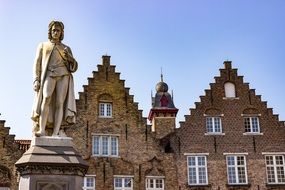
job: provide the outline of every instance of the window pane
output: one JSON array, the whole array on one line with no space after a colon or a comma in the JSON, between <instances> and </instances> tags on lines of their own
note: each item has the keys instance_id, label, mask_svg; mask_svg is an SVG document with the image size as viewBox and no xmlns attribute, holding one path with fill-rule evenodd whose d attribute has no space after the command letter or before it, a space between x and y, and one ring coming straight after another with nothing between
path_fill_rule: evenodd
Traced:
<instances>
[{"instance_id":1,"label":"window pane","mask_svg":"<svg viewBox=\"0 0 285 190\"><path fill-rule=\"evenodd\" d=\"M243 167L238 167L238 175L239 183L246 183L246 179L245 168Z\"/></svg>"},{"instance_id":2,"label":"window pane","mask_svg":"<svg viewBox=\"0 0 285 190\"><path fill-rule=\"evenodd\" d=\"M251 132L250 122L250 118L246 117L245 119L244 117L244 122L245 132Z\"/></svg>"},{"instance_id":3,"label":"window pane","mask_svg":"<svg viewBox=\"0 0 285 190\"><path fill-rule=\"evenodd\" d=\"M107 105L106 103L106 110L107 108L106 112L106 116L112 116L112 104L108 103Z\"/></svg>"},{"instance_id":4,"label":"window pane","mask_svg":"<svg viewBox=\"0 0 285 190\"><path fill-rule=\"evenodd\" d=\"M198 157L198 165L201 166L205 166L205 157Z\"/></svg>"},{"instance_id":5,"label":"window pane","mask_svg":"<svg viewBox=\"0 0 285 190\"><path fill-rule=\"evenodd\" d=\"M199 184L205 184L206 182L206 170L203 166L203 168L198 168L199 176Z\"/></svg>"},{"instance_id":6,"label":"window pane","mask_svg":"<svg viewBox=\"0 0 285 190\"><path fill-rule=\"evenodd\" d=\"M228 175L229 183L231 184L236 183L236 178L235 167L228 167Z\"/></svg>"},{"instance_id":7,"label":"window pane","mask_svg":"<svg viewBox=\"0 0 285 190\"><path fill-rule=\"evenodd\" d=\"M124 181L124 187L132 187L132 179L130 178L125 178Z\"/></svg>"},{"instance_id":8,"label":"window pane","mask_svg":"<svg viewBox=\"0 0 285 190\"><path fill-rule=\"evenodd\" d=\"M215 132L221 132L221 118L217 117L214 118Z\"/></svg>"},{"instance_id":9,"label":"window pane","mask_svg":"<svg viewBox=\"0 0 285 190\"><path fill-rule=\"evenodd\" d=\"M196 173L196 169L194 168L189 168L189 183L192 184L197 184L196 177L197 179L196 175L197 177Z\"/></svg>"},{"instance_id":10,"label":"window pane","mask_svg":"<svg viewBox=\"0 0 285 190\"><path fill-rule=\"evenodd\" d=\"M252 122L252 132L259 132L259 127L258 118L257 117L253 117L251 118Z\"/></svg>"},{"instance_id":11,"label":"window pane","mask_svg":"<svg viewBox=\"0 0 285 190\"><path fill-rule=\"evenodd\" d=\"M191 166L195 166L196 165L195 162L195 157L188 157L188 165Z\"/></svg>"},{"instance_id":12,"label":"window pane","mask_svg":"<svg viewBox=\"0 0 285 190\"><path fill-rule=\"evenodd\" d=\"M99 109L99 115L102 116L106 115L105 114L105 110L104 112L105 109L105 107L104 103L100 103L99 106L100 111Z\"/></svg>"},{"instance_id":13,"label":"window pane","mask_svg":"<svg viewBox=\"0 0 285 190\"><path fill-rule=\"evenodd\" d=\"M108 137L106 136L102 136L102 155L108 155Z\"/></svg>"},{"instance_id":14,"label":"window pane","mask_svg":"<svg viewBox=\"0 0 285 190\"><path fill-rule=\"evenodd\" d=\"M235 157L233 156L228 156L227 159L227 164L230 165L235 165Z\"/></svg>"},{"instance_id":15,"label":"window pane","mask_svg":"<svg viewBox=\"0 0 285 190\"><path fill-rule=\"evenodd\" d=\"M156 188L163 188L163 180L161 179L156 179Z\"/></svg>"},{"instance_id":16,"label":"window pane","mask_svg":"<svg viewBox=\"0 0 285 190\"><path fill-rule=\"evenodd\" d=\"M111 155L118 155L117 150L117 139L119 138L115 137L111 137Z\"/></svg>"},{"instance_id":17,"label":"window pane","mask_svg":"<svg viewBox=\"0 0 285 190\"><path fill-rule=\"evenodd\" d=\"M212 118L211 117L207 117L206 120L206 124L207 132L215 132L213 131L213 127Z\"/></svg>"},{"instance_id":18,"label":"window pane","mask_svg":"<svg viewBox=\"0 0 285 190\"><path fill-rule=\"evenodd\" d=\"M115 178L115 187L123 187L122 184L122 178Z\"/></svg>"},{"instance_id":19,"label":"window pane","mask_svg":"<svg viewBox=\"0 0 285 190\"><path fill-rule=\"evenodd\" d=\"M98 136L94 136L93 139L93 154L98 155L100 154L99 150L101 149L99 149L100 143L100 138Z\"/></svg>"}]
</instances>

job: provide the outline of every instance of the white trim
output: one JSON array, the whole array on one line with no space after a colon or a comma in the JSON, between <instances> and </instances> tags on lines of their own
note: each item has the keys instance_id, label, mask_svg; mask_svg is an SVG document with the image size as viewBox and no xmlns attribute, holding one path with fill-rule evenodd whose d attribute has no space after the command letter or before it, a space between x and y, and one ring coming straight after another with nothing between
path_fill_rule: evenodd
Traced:
<instances>
[{"instance_id":1,"label":"white trim","mask_svg":"<svg viewBox=\"0 0 285 190\"><path fill-rule=\"evenodd\" d=\"M248 135L263 135L263 133L257 132L246 132L244 133L242 134L247 136Z\"/></svg>"},{"instance_id":2,"label":"white trim","mask_svg":"<svg viewBox=\"0 0 285 190\"><path fill-rule=\"evenodd\" d=\"M241 114L242 117L250 117L257 116L261 116L261 114Z\"/></svg>"},{"instance_id":3,"label":"white trim","mask_svg":"<svg viewBox=\"0 0 285 190\"><path fill-rule=\"evenodd\" d=\"M227 156L230 155L234 155L232 156L237 155L248 155L248 153L244 152L246 153L223 153L223 155Z\"/></svg>"},{"instance_id":4,"label":"white trim","mask_svg":"<svg viewBox=\"0 0 285 190\"><path fill-rule=\"evenodd\" d=\"M215 115L214 113L214 115L210 114L202 114L206 117L223 117L225 115L223 114L219 114Z\"/></svg>"},{"instance_id":5,"label":"white trim","mask_svg":"<svg viewBox=\"0 0 285 190\"><path fill-rule=\"evenodd\" d=\"M223 97L224 100L239 100L239 97Z\"/></svg>"},{"instance_id":6,"label":"white trim","mask_svg":"<svg viewBox=\"0 0 285 190\"><path fill-rule=\"evenodd\" d=\"M134 178L134 175L113 175L114 178Z\"/></svg>"},{"instance_id":7,"label":"white trim","mask_svg":"<svg viewBox=\"0 0 285 190\"><path fill-rule=\"evenodd\" d=\"M83 177L96 177L95 173L94 175L92 174L91 174L87 174Z\"/></svg>"},{"instance_id":8,"label":"white trim","mask_svg":"<svg viewBox=\"0 0 285 190\"><path fill-rule=\"evenodd\" d=\"M210 154L208 153L184 153L185 156L207 156Z\"/></svg>"},{"instance_id":9,"label":"white trim","mask_svg":"<svg viewBox=\"0 0 285 190\"><path fill-rule=\"evenodd\" d=\"M262 152L262 155L285 155L285 152Z\"/></svg>"},{"instance_id":10,"label":"white trim","mask_svg":"<svg viewBox=\"0 0 285 190\"><path fill-rule=\"evenodd\" d=\"M219 132L208 132L203 135L209 136L214 135L221 136L225 135L225 133Z\"/></svg>"},{"instance_id":11,"label":"white trim","mask_svg":"<svg viewBox=\"0 0 285 190\"><path fill-rule=\"evenodd\" d=\"M144 176L147 178L151 178L160 179L164 179L166 177L164 176Z\"/></svg>"},{"instance_id":12,"label":"white trim","mask_svg":"<svg viewBox=\"0 0 285 190\"><path fill-rule=\"evenodd\" d=\"M114 134L108 133L110 134L104 133L91 133L92 136L115 136L119 137L121 135L119 134Z\"/></svg>"}]
</instances>

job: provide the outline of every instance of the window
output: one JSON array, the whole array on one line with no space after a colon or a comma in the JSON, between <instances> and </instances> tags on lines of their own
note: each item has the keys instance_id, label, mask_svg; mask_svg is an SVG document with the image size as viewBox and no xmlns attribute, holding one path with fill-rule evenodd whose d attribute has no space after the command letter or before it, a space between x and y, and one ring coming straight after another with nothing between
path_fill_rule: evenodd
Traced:
<instances>
[{"instance_id":1,"label":"window","mask_svg":"<svg viewBox=\"0 0 285 190\"><path fill-rule=\"evenodd\" d=\"M116 136L98 135L94 135L96 136L93 136L93 145L92 154L96 156L107 156L105 157L112 156L118 156L118 137Z\"/></svg>"},{"instance_id":2,"label":"window","mask_svg":"<svg viewBox=\"0 0 285 190\"><path fill-rule=\"evenodd\" d=\"M146 182L146 190L164 190L164 179L160 177L147 177Z\"/></svg>"},{"instance_id":3,"label":"window","mask_svg":"<svg viewBox=\"0 0 285 190\"><path fill-rule=\"evenodd\" d=\"M222 132L221 123L221 118L219 117L206 117L206 123L207 133L220 133Z\"/></svg>"},{"instance_id":4,"label":"window","mask_svg":"<svg viewBox=\"0 0 285 190\"><path fill-rule=\"evenodd\" d=\"M133 179L130 177L115 177L114 180L114 190L133 190Z\"/></svg>"},{"instance_id":5,"label":"window","mask_svg":"<svg viewBox=\"0 0 285 190\"><path fill-rule=\"evenodd\" d=\"M267 182L270 184L285 184L285 180L284 167L285 167L284 162L284 156L282 155L269 155L265 157L266 159L267 180Z\"/></svg>"},{"instance_id":6,"label":"window","mask_svg":"<svg viewBox=\"0 0 285 190\"><path fill-rule=\"evenodd\" d=\"M247 178L246 163L245 156L241 155L237 156L227 156L227 167L228 183L231 184L247 184Z\"/></svg>"},{"instance_id":7,"label":"window","mask_svg":"<svg viewBox=\"0 0 285 190\"><path fill-rule=\"evenodd\" d=\"M84 180L83 190L95 190L95 176L86 176L85 175Z\"/></svg>"},{"instance_id":8,"label":"window","mask_svg":"<svg viewBox=\"0 0 285 190\"><path fill-rule=\"evenodd\" d=\"M260 133L259 121L258 117L244 117L244 122L245 132L250 133Z\"/></svg>"},{"instance_id":9,"label":"window","mask_svg":"<svg viewBox=\"0 0 285 190\"><path fill-rule=\"evenodd\" d=\"M99 103L99 116L102 117L112 117L112 103Z\"/></svg>"},{"instance_id":10,"label":"window","mask_svg":"<svg viewBox=\"0 0 285 190\"><path fill-rule=\"evenodd\" d=\"M187 157L188 169L188 184L191 185L204 185L208 184L207 173L207 165L206 156L189 156Z\"/></svg>"},{"instance_id":11,"label":"window","mask_svg":"<svg viewBox=\"0 0 285 190\"><path fill-rule=\"evenodd\" d=\"M225 97L228 98L234 98L236 97L235 86L234 84L230 82L226 82L224 85L225 93Z\"/></svg>"}]
</instances>

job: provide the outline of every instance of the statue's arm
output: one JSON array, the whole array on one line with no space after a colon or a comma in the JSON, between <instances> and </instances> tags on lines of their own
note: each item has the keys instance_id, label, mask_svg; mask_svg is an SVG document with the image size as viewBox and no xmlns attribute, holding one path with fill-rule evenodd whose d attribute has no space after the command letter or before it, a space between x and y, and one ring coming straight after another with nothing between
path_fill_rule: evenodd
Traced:
<instances>
[{"instance_id":1,"label":"statue's arm","mask_svg":"<svg viewBox=\"0 0 285 190\"><path fill-rule=\"evenodd\" d=\"M44 44L40 43L37 48L36 52L36 56L34 61L33 70L33 76L34 81L33 83L35 92L36 91L38 91L40 87L41 73L42 67L41 69L42 63L42 53L43 45Z\"/></svg>"}]
</instances>

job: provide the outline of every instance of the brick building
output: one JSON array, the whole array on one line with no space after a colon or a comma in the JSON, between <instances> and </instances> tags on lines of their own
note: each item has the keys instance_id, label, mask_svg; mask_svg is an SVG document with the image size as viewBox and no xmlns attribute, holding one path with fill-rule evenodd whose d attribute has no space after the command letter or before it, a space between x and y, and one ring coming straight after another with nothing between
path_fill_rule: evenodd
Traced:
<instances>
[{"instance_id":1,"label":"brick building","mask_svg":"<svg viewBox=\"0 0 285 190\"><path fill-rule=\"evenodd\" d=\"M175 127L177 110L174 104L172 95L168 93L168 86L163 80L163 75L156 86L156 93L153 98L148 118L152 125L147 125L147 118L142 117L142 111L138 109L138 103L134 102L133 96L129 94L129 88L124 87L124 80L120 80L120 73L115 71L115 66L110 64L110 56L102 56L102 64L98 64L98 71L93 71L93 76L88 79L88 84L83 86L83 92L79 92L79 98L76 102L77 106L77 123L67 129L67 135L73 138L74 146L89 164L89 168L84 180L83 189L88 190L184 190L192 189L209 190L244 189L248 190L285 189L285 137L285 126L267 105L255 91L249 88L249 84L244 82L242 76L237 75L237 69L233 69L229 61L224 62L224 68L220 70L220 76L215 77L215 83L210 83L210 89L205 90L205 96L200 96L201 101L196 103L196 107L190 110L190 115L185 115L185 121L180 123L179 129ZM29 143L25 141L14 141L7 131L2 121L0 125L0 135L9 136L13 150L14 158L8 161L4 165L10 176L10 184L16 183L12 174L13 163L18 159L22 149L26 149ZM0 144L0 151L4 151L5 147ZM13 157L11 150L8 155ZM1 157L1 168L3 162Z\"/></svg>"},{"instance_id":2,"label":"brick building","mask_svg":"<svg viewBox=\"0 0 285 190\"><path fill-rule=\"evenodd\" d=\"M70 127L67 131L67 135L73 137L74 141L75 147L89 163L89 167L84 185L84 189L95 189L108 190L114 189L118 190L141 189L178 189L177 182L177 172L174 160L174 155L170 153L165 153L164 148L160 144L160 139L175 130L175 117L178 110L174 106L171 95L163 88L166 84L162 82L157 85L160 91L156 94L156 98L164 96L164 107L172 111L169 112L159 108L159 100L155 101L151 114L153 119L157 125L157 130L147 125L147 119L142 116L142 110L138 110L138 103L134 102L133 96L129 94L129 88L124 87L124 80L120 80L120 73L115 72L115 66L110 64L110 56L102 56L103 63L98 66L98 71L93 72L93 77L88 78L88 85L83 86L85 90L80 93L77 102L77 112L78 116L76 125Z\"/></svg>"},{"instance_id":3,"label":"brick building","mask_svg":"<svg viewBox=\"0 0 285 190\"><path fill-rule=\"evenodd\" d=\"M0 120L0 190L7 190L11 189L12 190L16 189L17 185L17 175L14 164L20 158L24 152L28 147L30 143L29 139L23 142L16 141L14 140L15 136L16 135L10 135L9 132L10 128L5 126L5 122L4 120Z\"/></svg>"},{"instance_id":4,"label":"brick building","mask_svg":"<svg viewBox=\"0 0 285 190\"><path fill-rule=\"evenodd\" d=\"M185 116L185 122L181 122L181 126L169 138L175 157L175 161L177 165L179 189L211 189L223 190L226 189L250 189L254 190L275 189L285 189L284 161L285 147L285 131L284 122L279 122L278 115L274 115L271 108L267 108L267 103L261 100L261 96L255 94L255 90L249 88L249 84L243 82L243 76L237 76L237 69L232 69L231 62L225 61L223 69L220 69L220 76L215 77L215 83L210 83L210 89L205 90L205 95L200 97L201 101L196 103L196 108L190 110L190 115Z\"/></svg>"}]
</instances>

